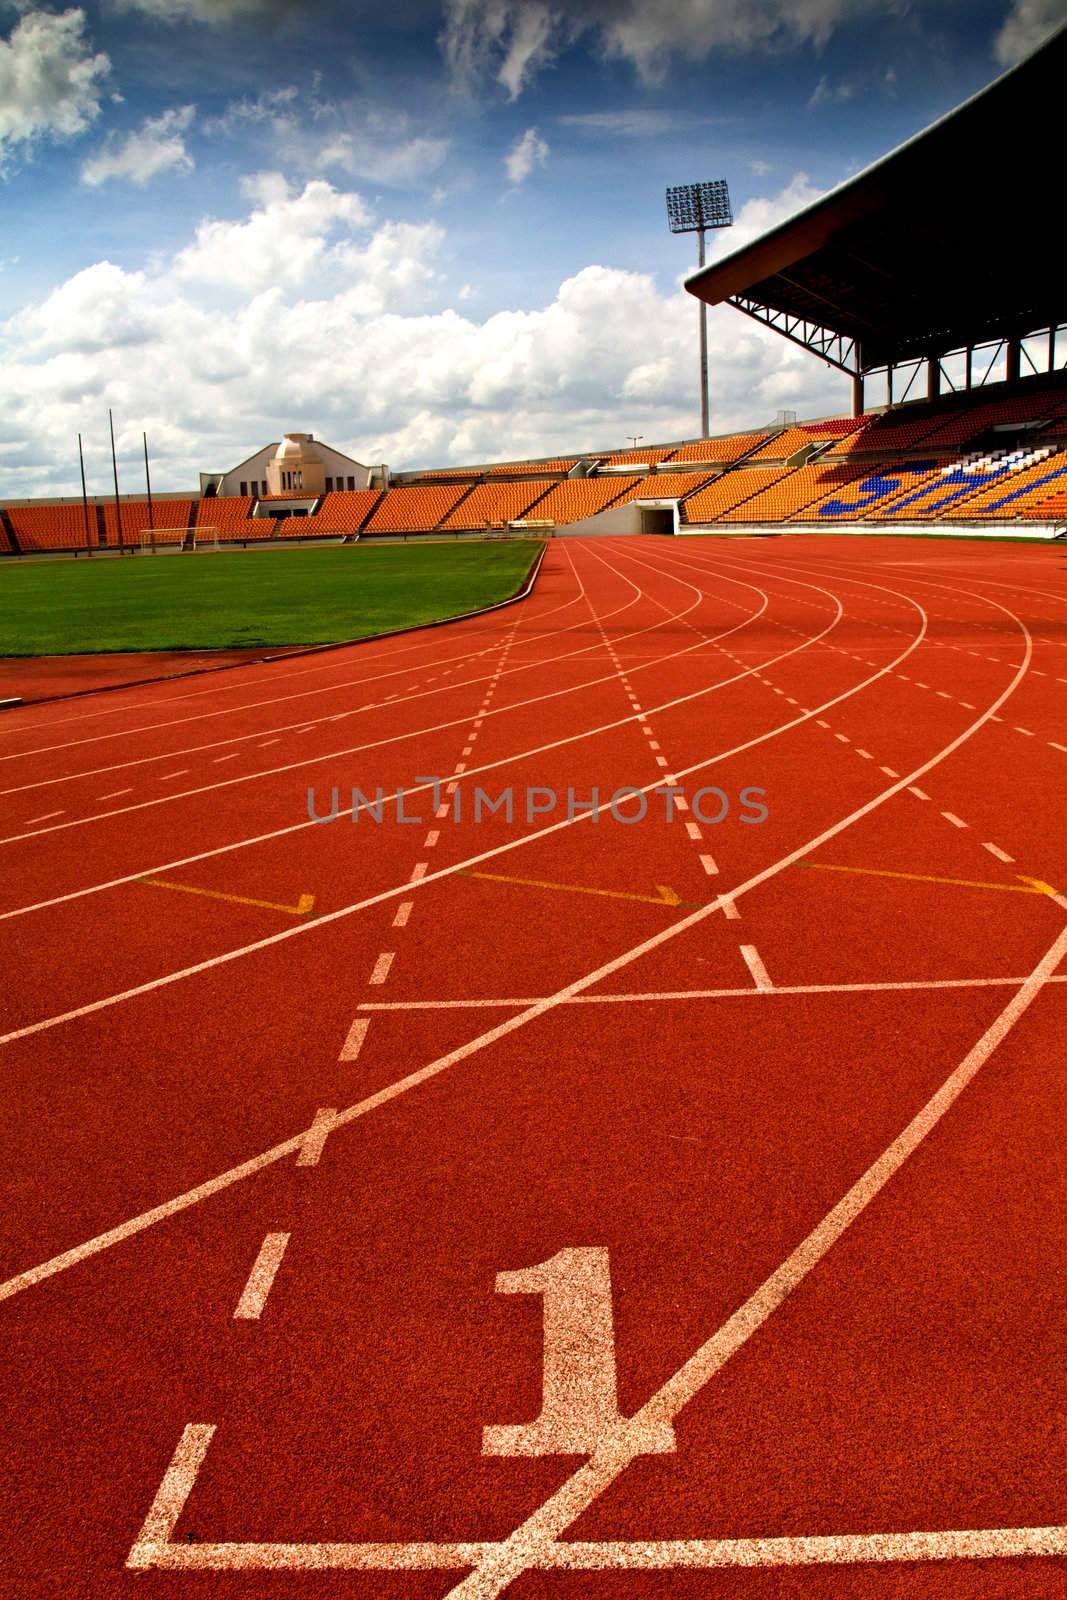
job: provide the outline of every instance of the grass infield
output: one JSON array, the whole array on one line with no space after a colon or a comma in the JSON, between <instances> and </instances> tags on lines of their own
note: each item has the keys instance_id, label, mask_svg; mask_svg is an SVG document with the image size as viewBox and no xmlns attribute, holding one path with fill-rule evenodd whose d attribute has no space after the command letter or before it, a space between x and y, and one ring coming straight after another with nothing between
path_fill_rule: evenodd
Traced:
<instances>
[{"instance_id":1,"label":"grass infield","mask_svg":"<svg viewBox=\"0 0 1067 1600\"><path fill-rule=\"evenodd\" d=\"M165 555L0 565L0 655L19 656L155 650L297 646L347 640L447 618L508 598L519 590L541 546L538 540L481 543L436 543Z\"/></svg>"}]
</instances>

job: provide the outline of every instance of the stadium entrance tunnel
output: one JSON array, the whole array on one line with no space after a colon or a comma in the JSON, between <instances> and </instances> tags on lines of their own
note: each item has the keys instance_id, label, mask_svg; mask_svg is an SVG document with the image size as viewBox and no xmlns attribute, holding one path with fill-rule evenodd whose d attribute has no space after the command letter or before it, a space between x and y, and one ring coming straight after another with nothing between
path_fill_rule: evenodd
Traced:
<instances>
[{"instance_id":1,"label":"stadium entrance tunnel","mask_svg":"<svg viewBox=\"0 0 1067 1600\"><path fill-rule=\"evenodd\" d=\"M673 535L675 531L674 520L674 515L671 509L640 507L640 533L651 535Z\"/></svg>"}]
</instances>

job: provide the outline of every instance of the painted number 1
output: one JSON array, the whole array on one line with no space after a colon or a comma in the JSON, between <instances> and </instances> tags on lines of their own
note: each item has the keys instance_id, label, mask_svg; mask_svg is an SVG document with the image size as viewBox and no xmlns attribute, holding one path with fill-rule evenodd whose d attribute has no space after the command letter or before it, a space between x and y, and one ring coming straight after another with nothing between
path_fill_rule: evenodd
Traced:
<instances>
[{"instance_id":1,"label":"painted number 1","mask_svg":"<svg viewBox=\"0 0 1067 1600\"><path fill-rule=\"evenodd\" d=\"M501 1294L540 1294L544 1303L544 1353L542 1410L536 1419L526 1424L488 1426L483 1429L482 1454L500 1456L593 1453L602 1435L624 1421L618 1409L609 1256L606 1247L564 1248L547 1261L533 1267L497 1274L496 1289ZM669 1422L650 1424L640 1442L642 1453L664 1453L676 1450L673 1426Z\"/></svg>"}]
</instances>

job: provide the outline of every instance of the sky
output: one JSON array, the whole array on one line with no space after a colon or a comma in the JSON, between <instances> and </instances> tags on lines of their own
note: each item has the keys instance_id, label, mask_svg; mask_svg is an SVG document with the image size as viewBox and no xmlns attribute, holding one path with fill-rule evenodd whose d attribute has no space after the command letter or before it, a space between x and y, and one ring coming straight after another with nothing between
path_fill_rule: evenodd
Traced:
<instances>
[{"instance_id":1,"label":"sky","mask_svg":"<svg viewBox=\"0 0 1067 1600\"><path fill-rule=\"evenodd\" d=\"M697 304L681 285L695 266L695 239L667 232L664 187L719 176L729 181L736 223L709 239L710 254L727 253L824 193L991 81L1067 18L1067 0L400 0L113 0L67 6L0 0L0 498L76 492L78 432L83 433L91 492L110 483L107 407L113 407L123 492L141 487L146 431L156 490L195 489L199 472L225 470L285 431L308 431L361 461L403 470L686 438L698 434ZM848 410L847 379L725 306L710 313L712 433L768 423L782 408L812 417Z\"/></svg>"}]
</instances>

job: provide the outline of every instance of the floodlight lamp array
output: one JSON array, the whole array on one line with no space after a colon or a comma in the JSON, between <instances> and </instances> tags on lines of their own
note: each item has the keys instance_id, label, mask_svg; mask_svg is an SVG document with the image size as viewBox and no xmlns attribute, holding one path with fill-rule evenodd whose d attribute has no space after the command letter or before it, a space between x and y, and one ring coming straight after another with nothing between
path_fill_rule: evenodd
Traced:
<instances>
[{"instance_id":1,"label":"floodlight lamp array","mask_svg":"<svg viewBox=\"0 0 1067 1600\"><path fill-rule=\"evenodd\" d=\"M672 234L731 226L733 220L731 204L726 180L714 180L666 188L666 199L669 227Z\"/></svg>"}]
</instances>

